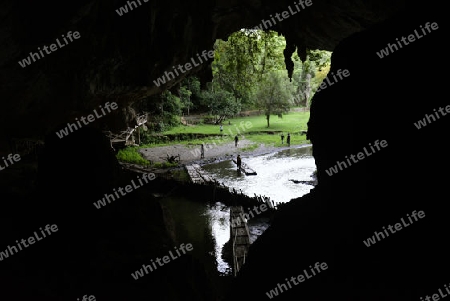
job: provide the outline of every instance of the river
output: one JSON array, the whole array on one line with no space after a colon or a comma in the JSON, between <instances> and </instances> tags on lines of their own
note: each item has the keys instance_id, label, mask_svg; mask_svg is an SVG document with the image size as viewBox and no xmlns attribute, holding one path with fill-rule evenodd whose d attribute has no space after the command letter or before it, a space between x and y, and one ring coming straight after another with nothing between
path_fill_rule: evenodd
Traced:
<instances>
[{"instance_id":1,"label":"river","mask_svg":"<svg viewBox=\"0 0 450 301\"><path fill-rule=\"evenodd\" d=\"M287 202L292 198L296 198L308 193L313 186L301 182L297 184L290 180L301 181L312 181L312 175L316 168L311 146L307 145L299 147L294 147L274 153L251 157L242 156L242 161L257 172L257 175L246 176L245 174L237 172L235 164L229 160L203 166L203 168L211 174L220 182L249 196L260 195L269 197L275 204ZM231 271L230 265L222 259L222 249L230 237L229 207L218 201L212 205L204 204L181 197L167 197L162 200L169 208L173 215L179 236L186 243L192 243L194 247L194 256L203 261L209 260L205 254L214 257L217 270L222 275L230 275ZM253 242L269 225L265 219L255 219L249 221L250 241Z\"/></svg>"}]
</instances>

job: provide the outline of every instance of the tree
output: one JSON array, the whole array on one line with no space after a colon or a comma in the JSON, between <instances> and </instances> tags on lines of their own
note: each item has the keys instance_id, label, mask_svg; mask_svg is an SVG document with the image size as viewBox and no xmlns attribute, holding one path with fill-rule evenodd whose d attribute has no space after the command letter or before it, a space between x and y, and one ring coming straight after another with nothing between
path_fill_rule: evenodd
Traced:
<instances>
[{"instance_id":1,"label":"tree","mask_svg":"<svg viewBox=\"0 0 450 301\"><path fill-rule=\"evenodd\" d=\"M312 97L314 93L328 72L330 67L331 53L332 52L319 50L307 50L307 56L305 62L301 61L297 53L294 53L293 58L295 67L294 70L293 79L296 86L294 101L296 105L302 105L308 108Z\"/></svg>"},{"instance_id":2,"label":"tree","mask_svg":"<svg viewBox=\"0 0 450 301\"><path fill-rule=\"evenodd\" d=\"M184 108L188 109L187 110L187 115L191 114L190 113L190 109L194 107L194 103L192 99L192 97L198 96L200 93L200 82L197 77L192 76L184 79L181 84L179 92L181 102Z\"/></svg>"},{"instance_id":3,"label":"tree","mask_svg":"<svg viewBox=\"0 0 450 301\"><path fill-rule=\"evenodd\" d=\"M214 117L215 124L219 124L226 118L232 117L238 113L241 109L241 104L240 99L235 99L234 95L231 93L218 87L214 87L213 83L209 83L207 90L202 91L202 101L204 105L208 106L210 112Z\"/></svg>"},{"instance_id":4,"label":"tree","mask_svg":"<svg viewBox=\"0 0 450 301\"><path fill-rule=\"evenodd\" d=\"M191 99L192 92L185 86L181 86L179 91L181 103L182 103L183 107L187 109L187 115L189 115L190 108L192 105Z\"/></svg>"},{"instance_id":5,"label":"tree","mask_svg":"<svg viewBox=\"0 0 450 301\"><path fill-rule=\"evenodd\" d=\"M309 101L312 96L312 92L311 79L315 77L315 63L308 59L303 63L300 61L295 60L294 62L295 66L300 66L295 68L300 70L296 71L298 72L294 72L293 79L296 86L294 101L296 105L302 105L308 108L309 106Z\"/></svg>"},{"instance_id":6,"label":"tree","mask_svg":"<svg viewBox=\"0 0 450 301\"><path fill-rule=\"evenodd\" d=\"M294 87L287 77L283 76L278 72L272 72L264 78L262 84L260 85L256 95L257 95L257 103L259 108L263 110L266 117L267 123L267 127L270 127L270 115L277 115L281 118L284 113L287 113L291 107Z\"/></svg>"},{"instance_id":7,"label":"tree","mask_svg":"<svg viewBox=\"0 0 450 301\"><path fill-rule=\"evenodd\" d=\"M215 82L219 84L221 88L232 93L236 99L240 99L242 104L248 108L253 106L253 101L257 88L263 76L268 73L273 71L282 70L284 66L283 50L286 44L284 38L279 36L275 31L267 31L243 29L230 35L227 41L217 40L215 50L215 58L212 67Z\"/></svg>"}]
</instances>

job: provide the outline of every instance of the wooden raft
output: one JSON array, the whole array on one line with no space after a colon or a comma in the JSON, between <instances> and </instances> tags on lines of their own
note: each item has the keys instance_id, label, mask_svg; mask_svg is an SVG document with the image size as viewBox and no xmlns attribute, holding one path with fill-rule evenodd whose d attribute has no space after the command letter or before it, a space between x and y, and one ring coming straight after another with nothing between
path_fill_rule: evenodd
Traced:
<instances>
[{"instance_id":1,"label":"wooden raft","mask_svg":"<svg viewBox=\"0 0 450 301\"><path fill-rule=\"evenodd\" d=\"M250 245L250 239L249 232L246 220L243 220L242 216L244 213L243 206L232 206L230 209L230 238L232 239L233 257L233 273L235 277L245 262L248 252ZM238 220L240 222L235 222Z\"/></svg>"},{"instance_id":2,"label":"wooden raft","mask_svg":"<svg viewBox=\"0 0 450 301\"><path fill-rule=\"evenodd\" d=\"M240 167L241 171L242 171L247 175L257 175L256 171L249 167L248 165L241 161L241 169ZM231 160L237 165L237 163L236 159Z\"/></svg>"},{"instance_id":3,"label":"wooden raft","mask_svg":"<svg viewBox=\"0 0 450 301\"><path fill-rule=\"evenodd\" d=\"M192 182L193 183L202 184L207 183L211 183L215 182L215 179L200 167L201 166L197 164L193 164L191 165L186 165L185 168Z\"/></svg>"}]
</instances>

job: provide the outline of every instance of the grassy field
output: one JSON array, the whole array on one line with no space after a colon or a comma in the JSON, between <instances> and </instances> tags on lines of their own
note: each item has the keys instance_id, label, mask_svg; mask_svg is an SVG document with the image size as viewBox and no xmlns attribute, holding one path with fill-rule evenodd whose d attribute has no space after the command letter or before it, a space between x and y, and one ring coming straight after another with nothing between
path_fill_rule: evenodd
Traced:
<instances>
[{"instance_id":1,"label":"grassy field","mask_svg":"<svg viewBox=\"0 0 450 301\"><path fill-rule=\"evenodd\" d=\"M291 134L291 145L296 145L310 143L306 139L306 135L301 135L301 131L306 131L309 118L309 112L291 112L281 118L277 116L271 116L270 121L270 126L268 129L265 115L245 117L239 117L226 120L223 124L223 135L229 136L229 139L214 139L217 144L231 142L237 133L241 140L244 138L254 143L244 148L243 151L250 151L255 149L261 144L269 146L286 146L286 141L287 133ZM186 134L221 135L219 125L200 124L187 126L181 125L159 134L163 136L165 135ZM120 161L145 165L149 163L137 152L138 147L128 147L120 152L117 156ZM171 145L171 144L198 145L209 139L203 139L177 140L172 142L147 144L139 146L141 148L147 148ZM284 145L281 144L281 133L285 135Z\"/></svg>"},{"instance_id":2,"label":"grassy field","mask_svg":"<svg viewBox=\"0 0 450 301\"><path fill-rule=\"evenodd\" d=\"M236 126L237 126L242 135L243 131L241 125L249 124L250 122L251 127L245 131L248 133L257 132L285 132L295 133L307 129L307 123L309 119L309 112L290 112L289 114L285 115L281 118L277 116L270 116L270 126L268 129L265 115L233 118L225 121L223 125L224 134L229 134L230 129L235 134L237 134ZM175 127L168 131L161 133L164 134L191 133L214 134L220 134L219 125L204 125L199 125L186 126L182 125ZM227 124L230 120L231 125Z\"/></svg>"},{"instance_id":3,"label":"grassy field","mask_svg":"<svg viewBox=\"0 0 450 301\"><path fill-rule=\"evenodd\" d=\"M247 139L258 144L278 146L282 146L280 136L282 131L285 136L285 144L287 133L291 133L291 145L295 145L309 143L306 139L306 135L300 135L301 131L306 131L310 113L308 112L291 112L281 118L277 116L271 116L270 121L270 126L268 129L265 115L245 117L239 117L226 120L223 124L223 134L234 137L237 133L239 136L243 135ZM220 135L220 129L219 125L207 125L201 124L199 125L186 126L181 125L163 133L163 135L183 133L212 134ZM251 150L258 146L251 146L246 149ZM201 143L201 140L197 139L196 144Z\"/></svg>"}]
</instances>

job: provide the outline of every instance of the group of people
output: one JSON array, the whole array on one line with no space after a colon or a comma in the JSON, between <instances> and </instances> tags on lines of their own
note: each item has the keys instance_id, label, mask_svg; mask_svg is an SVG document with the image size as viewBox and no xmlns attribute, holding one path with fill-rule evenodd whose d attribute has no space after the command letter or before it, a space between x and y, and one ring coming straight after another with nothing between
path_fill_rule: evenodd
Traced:
<instances>
[{"instance_id":1,"label":"group of people","mask_svg":"<svg viewBox=\"0 0 450 301\"><path fill-rule=\"evenodd\" d=\"M287 133L287 135L286 142L288 146L290 146L291 138L290 133ZM241 160L240 155L238 155L237 160L238 169L240 169L241 164ZM239 146L238 145L239 139L237 134L234 138L235 143L235 147ZM204 147L202 143L201 148L201 157L203 160L204 156ZM283 133L281 135L281 144L285 143L284 142L284 139L285 137ZM220 125L220 131L222 134L223 130L223 126L221 125Z\"/></svg>"},{"instance_id":2,"label":"group of people","mask_svg":"<svg viewBox=\"0 0 450 301\"><path fill-rule=\"evenodd\" d=\"M288 145L289 147L290 145L290 133L289 134L288 132L286 141ZM283 133L281 135L281 143L282 145L284 141L284 137L285 137Z\"/></svg>"}]
</instances>

